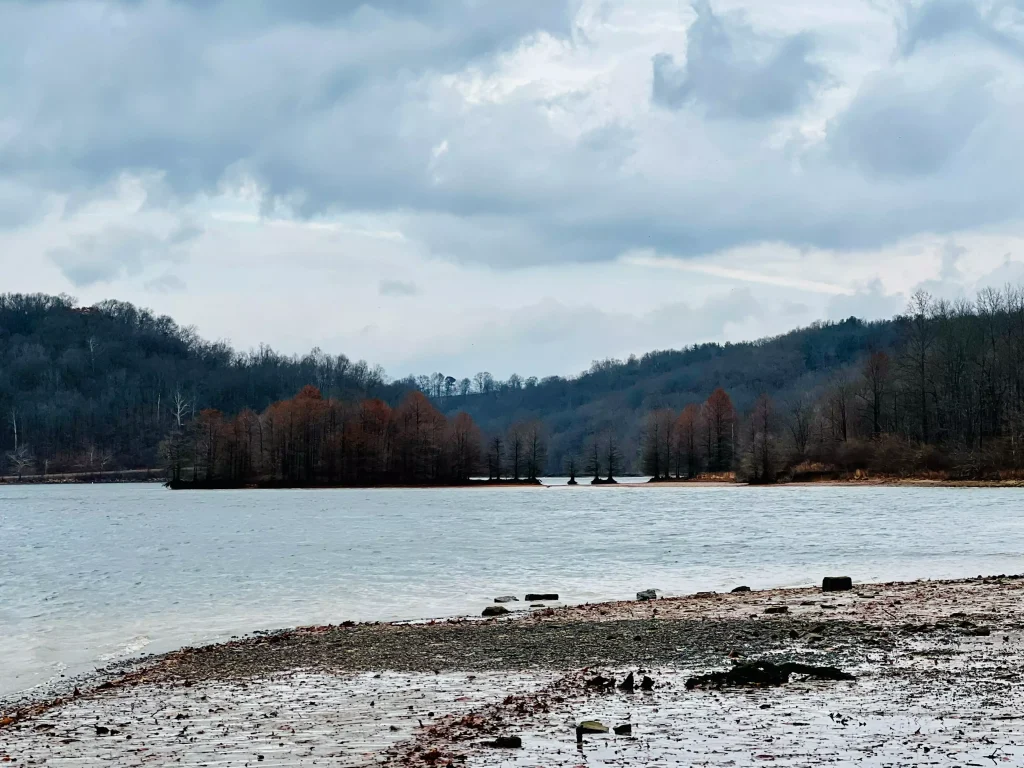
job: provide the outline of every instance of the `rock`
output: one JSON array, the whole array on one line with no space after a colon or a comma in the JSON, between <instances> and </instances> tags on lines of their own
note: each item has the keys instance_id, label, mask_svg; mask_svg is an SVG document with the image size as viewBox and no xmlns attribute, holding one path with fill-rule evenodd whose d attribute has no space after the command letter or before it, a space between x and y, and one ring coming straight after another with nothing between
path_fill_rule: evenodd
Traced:
<instances>
[{"instance_id":1,"label":"rock","mask_svg":"<svg viewBox=\"0 0 1024 768\"><path fill-rule=\"evenodd\" d=\"M599 721L593 720L579 722L576 728L576 737L577 743L581 743L583 735L590 734L605 734L609 732L609 728Z\"/></svg>"},{"instance_id":2,"label":"rock","mask_svg":"<svg viewBox=\"0 0 1024 768\"><path fill-rule=\"evenodd\" d=\"M509 610L499 605L493 605L485 608L482 613L482 616L487 617L494 617L509 614Z\"/></svg>"},{"instance_id":3,"label":"rock","mask_svg":"<svg viewBox=\"0 0 1024 768\"><path fill-rule=\"evenodd\" d=\"M618 685L618 689L627 693L633 693L635 686L635 680L633 672L630 672L621 684Z\"/></svg>"},{"instance_id":4,"label":"rock","mask_svg":"<svg viewBox=\"0 0 1024 768\"><path fill-rule=\"evenodd\" d=\"M827 592L850 591L853 587L852 578L847 576L839 577L824 577L822 585L822 591Z\"/></svg>"},{"instance_id":5,"label":"rock","mask_svg":"<svg viewBox=\"0 0 1024 768\"><path fill-rule=\"evenodd\" d=\"M586 681L585 687L600 690L610 690L615 684L614 678L608 678L600 674L598 674Z\"/></svg>"},{"instance_id":6,"label":"rock","mask_svg":"<svg viewBox=\"0 0 1024 768\"><path fill-rule=\"evenodd\" d=\"M657 598L656 590L652 589L649 589L636 593L636 601L647 601L656 600Z\"/></svg>"},{"instance_id":7,"label":"rock","mask_svg":"<svg viewBox=\"0 0 1024 768\"><path fill-rule=\"evenodd\" d=\"M715 672L687 679L685 686L688 691L697 688L718 688L736 686L751 686L755 687L778 686L788 683L791 675L797 674L820 680L842 681L855 680L854 676L835 667L827 666L815 666L790 662L778 664L762 660L748 663L738 664L726 672Z\"/></svg>"},{"instance_id":8,"label":"rock","mask_svg":"<svg viewBox=\"0 0 1024 768\"><path fill-rule=\"evenodd\" d=\"M555 593L529 593L525 595L525 600L528 602L553 601L559 601L559 595Z\"/></svg>"},{"instance_id":9,"label":"rock","mask_svg":"<svg viewBox=\"0 0 1024 768\"><path fill-rule=\"evenodd\" d=\"M713 591L702 591L694 594L693 597L698 598L704 599L714 597L718 594Z\"/></svg>"},{"instance_id":10,"label":"rock","mask_svg":"<svg viewBox=\"0 0 1024 768\"><path fill-rule=\"evenodd\" d=\"M531 603L529 607L532 608L546 608L545 604L541 603Z\"/></svg>"},{"instance_id":11,"label":"rock","mask_svg":"<svg viewBox=\"0 0 1024 768\"><path fill-rule=\"evenodd\" d=\"M642 678L641 685L641 691L652 691L655 686L653 679L646 675Z\"/></svg>"},{"instance_id":12,"label":"rock","mask_svg":"<svg viewBox=\"0 0 1024 768\"><path fill-rule=\"evenodd\" d=\"M751 588L748 586L739 586L731 590L731 593L743 593L750 592Z\"/></svg>"},{"instance_id":13,"label":"rock","mask_svg":"<svg viewBox=\"0 0 1024 768\"><path fill-rule=\"evenodd\" d=\"M786 614L789 612L789 608L786 606L768 606L764 611L764 613L769 615Z\"/></svg>"},{"instance_id":14,"label":"rock","mask_svg":"<svg viewBox=\"0 0 1024 768\"><path fill-rule=\"evenodd\" d=\"M990 636L991 632L990 628L985 626L977 626L979 627L974 627L967 630L966 634L970 636Z\"/></svg>"},{"instance_id":15,"label":"rock","mask_svg":"<svg viewBox=\"0 0 1024 768\"><path fill-rule=\"evenodd\" d=\"M624 736L632 736L632 728L631 724L628 723L624 724L618 725L613 728L615 735Z\"/></svg>"},{"instance_id":16,"label":"rock","mask_svg":"<svg viewBox=\"0 0 1024 768\"><path fill-rule=\"evenodd\" d=\"M500 736L490 742L486 742L485 746L493 748L504 749L518 749L522 748L522 739L518 736Z\"/></svg>"},{"instance_id":17,"label":"rock","mask_svg":"<svg viewBox=\"0 0 1024 768\"><path fill-rule=\"evenodd\" d=\"M499 604L501 603L518 602L518 598L515 596L507 595L494 598L494 602Z\"/></svg>"}]
</instances>

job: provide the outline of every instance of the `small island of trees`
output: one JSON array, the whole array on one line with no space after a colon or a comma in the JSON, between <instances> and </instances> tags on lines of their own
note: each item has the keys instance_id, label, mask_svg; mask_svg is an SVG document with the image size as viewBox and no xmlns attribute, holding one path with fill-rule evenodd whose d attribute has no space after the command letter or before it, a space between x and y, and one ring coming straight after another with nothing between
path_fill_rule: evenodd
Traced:
<instances>
[{"instance_id":1,"label":"small island of trees","mask_svg":"<svg viewBox=\"0 0 1024 768\"><path fill-rule=\"evenodd\" d=\"M420 392L410 392L395 409L377 398L355 402L324 398L317 388L308 384L293 398L272 404L260 415L246 408L230 419L214 409L202 410L194 421L174 430L160 447L172 488L287 487L345 486L349 487L467 485L486 467L488 479L475 482L536 483L547 456L542 428L538 423L516 424L504 435L493 437L485 452L483 436L471 417L462 412L448 419Z\"/></svg>"}]
</instances>

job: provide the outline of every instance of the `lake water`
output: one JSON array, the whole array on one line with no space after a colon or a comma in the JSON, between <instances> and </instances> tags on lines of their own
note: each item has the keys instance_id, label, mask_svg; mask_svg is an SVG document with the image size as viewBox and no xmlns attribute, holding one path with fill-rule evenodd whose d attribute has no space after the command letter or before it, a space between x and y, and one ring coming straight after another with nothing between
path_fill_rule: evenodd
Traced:
<instances>
[{"instance_id":1,"label":"lake water","mask_svg":"<svg viewBox=\"0 0 1024 768\"><path fill-rule=\"evenodd\" d=\"M478 613L498 595L554 590L571 603L633 597L639 589L656 588L671 593L814 584L827 574L848 574L858 581L949 577L1024 571L1024 494L1014 489L821 487L480 488L451 490L167 491L157 485L0 486L0 696L27 689L61 675L85 672L119 658L223 639L260 629L355 620L409 619Z\"/></svg>"}]
</instances>

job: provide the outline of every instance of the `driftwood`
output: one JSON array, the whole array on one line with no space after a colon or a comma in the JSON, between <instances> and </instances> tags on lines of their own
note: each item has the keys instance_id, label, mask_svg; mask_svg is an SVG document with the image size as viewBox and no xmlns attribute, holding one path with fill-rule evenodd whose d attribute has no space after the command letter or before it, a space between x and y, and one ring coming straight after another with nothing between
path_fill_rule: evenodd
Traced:
<instances>
[{"instance_id":1,"label":"driftwood","mask_svg":"<svg viewBox=\"0 0 1024 768\"><path fill-rule=\"evenodd\" d=\"M776 664L766 661L755 661L737 665L725 672L715 672L690 678L686 682L686 689L703 688L717 688L739 686L748 686L763 687L780 686L788 683L791 675L803 675L814 679L840 681L855 680L854 676L835 667L827 666L817 666L791 662Z\"/></svg>"}]
</instances>

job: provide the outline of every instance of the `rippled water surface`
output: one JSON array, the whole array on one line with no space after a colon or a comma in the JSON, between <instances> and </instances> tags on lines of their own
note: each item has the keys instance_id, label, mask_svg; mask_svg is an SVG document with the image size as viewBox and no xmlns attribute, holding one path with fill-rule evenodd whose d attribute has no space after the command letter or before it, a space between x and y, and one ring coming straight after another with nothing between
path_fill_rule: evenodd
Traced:
<instances>
[{"instance_id":1,"label":"rippled water surface","mask_svg":"<svg viewBox=\"0 0 1024 768\"><path fill-rule=\"evenodd\" d=\"M1024 492L1012 489L817 487L668 487L170 492L156 485L0 487L0 695L27 689L58 675L82 672L121 657L220 639L258 629L347 620L406 619L479 612L495 595L554 590L571 602L632 597L639 589L656 588L671 593L818 583L825 573L850 574L858 581L943 577L1024 571Z\"/></svg>"}]
</instances>

